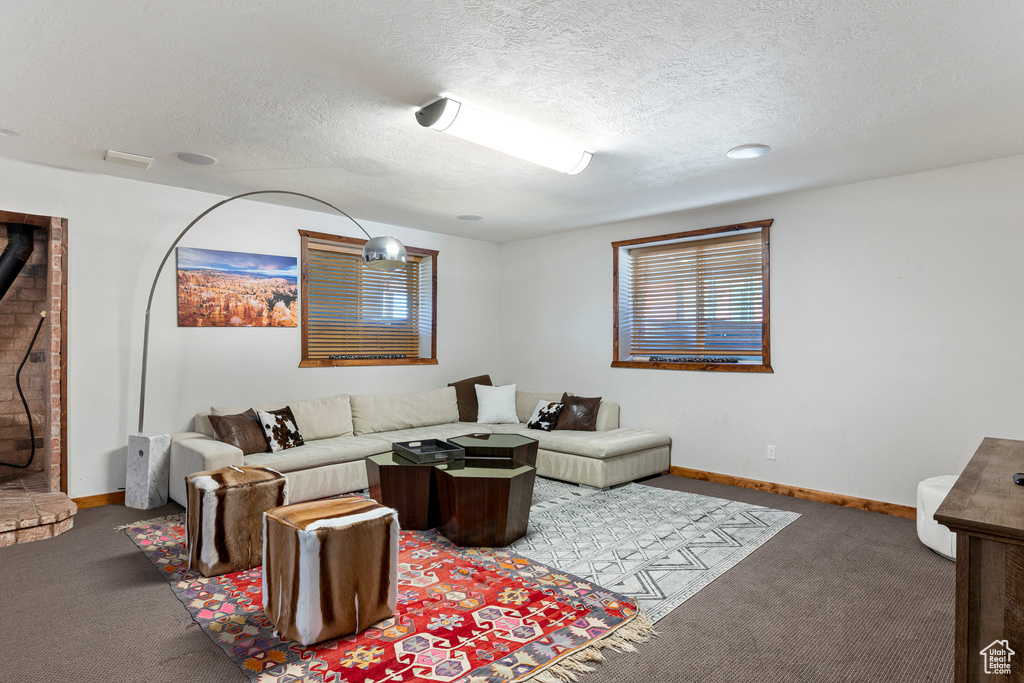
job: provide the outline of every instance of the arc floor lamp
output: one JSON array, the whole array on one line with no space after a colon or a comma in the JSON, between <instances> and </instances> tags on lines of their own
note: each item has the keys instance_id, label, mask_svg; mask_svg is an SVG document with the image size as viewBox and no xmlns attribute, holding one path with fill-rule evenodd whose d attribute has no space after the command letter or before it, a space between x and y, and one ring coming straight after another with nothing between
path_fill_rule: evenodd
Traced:
<instances>
[{"instance_id":1,"label":"arc floor lamp","mask_svg":"<svg viewBox=\"0 0 1024 683\"><path fill-rule=\"evenodd\" d=\"M165 264L183 237L203 218L223 205L239 199L268 194L288 195L307 199L330 208L354 223L367 238L362 254L364 267L385 270L401 268L407 264L406 248L397 238L390 236L372 237L360 223L347 213L329 202L307 194L283 190L259 190L236 195L215 203L193 219L174 240L164 255L153 278L146 306L140 390L138 433L129 437L126 488L126 506L144 509L167 504L167 480L169 473L169 458L170 436L165 434L143 435L151 310L157 284Z\"/></svg>"}]
</instances>

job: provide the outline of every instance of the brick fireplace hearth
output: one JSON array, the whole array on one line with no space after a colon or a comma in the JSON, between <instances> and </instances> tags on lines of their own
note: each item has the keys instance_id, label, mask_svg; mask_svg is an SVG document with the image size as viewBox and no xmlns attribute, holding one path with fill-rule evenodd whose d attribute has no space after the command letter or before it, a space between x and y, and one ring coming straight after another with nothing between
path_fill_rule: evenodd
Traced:
<instances>
[{"instance_id":1,"label":"brick fireplace hearth","mask_svg":"<svg viewBox=\"0 0 1024 683\"><path fill-rule=\"evenodd\" d=\"M57 218L0 211L0 223L19 223L36 227L32 234L33 252L0 302L0 462L21 465L31 462L25 469L0 464L0 547L55 536L71 528L77 507L67 498L66 435L65 403L66 391L66 309L67 221ZM32 438L22 399L16 388L16 374L25 356L43 310L47 314L20 376L22 390L32 415ZM8 240L6 227L0 227L0 251L7 247Z\"/></svg>"}]
</instances>

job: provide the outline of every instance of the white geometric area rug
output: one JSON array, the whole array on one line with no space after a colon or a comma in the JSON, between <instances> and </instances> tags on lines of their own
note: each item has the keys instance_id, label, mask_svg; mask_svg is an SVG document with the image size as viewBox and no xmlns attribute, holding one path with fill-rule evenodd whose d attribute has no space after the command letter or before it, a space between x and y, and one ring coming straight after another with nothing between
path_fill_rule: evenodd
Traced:
<instances>
[{"instance_id":1,"label":"white geometric area rug","mask_svg":"<svg viewBox=\"0 0 1024 683\"><path fill-rule=\"evenodd\" d=\"M537 477L527 534L508 548L530 559L554 567L634 599L653 624L762 545L801 515L754 505L633 483L607 490L597 490Z\"/></svg>"}]
</instances>

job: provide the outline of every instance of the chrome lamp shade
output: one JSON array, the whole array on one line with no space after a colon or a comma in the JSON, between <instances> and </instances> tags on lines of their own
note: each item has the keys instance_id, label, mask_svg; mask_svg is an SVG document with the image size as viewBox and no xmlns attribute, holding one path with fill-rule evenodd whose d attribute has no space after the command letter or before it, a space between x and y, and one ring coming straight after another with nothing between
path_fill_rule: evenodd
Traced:
<instances>
[{"instance_id":1,"label":"chrome lamp shade","mask_svg":"<svg viewBox=\"0 0 1024 683\"><path fill-rule=\"evenodd\" d=\"M370 239L364 244L362 255L364 266L372 269L387 270L404 267L408 261L405 247L399 240L391 236L378 236Z\"/></svg>"}]
</instances>

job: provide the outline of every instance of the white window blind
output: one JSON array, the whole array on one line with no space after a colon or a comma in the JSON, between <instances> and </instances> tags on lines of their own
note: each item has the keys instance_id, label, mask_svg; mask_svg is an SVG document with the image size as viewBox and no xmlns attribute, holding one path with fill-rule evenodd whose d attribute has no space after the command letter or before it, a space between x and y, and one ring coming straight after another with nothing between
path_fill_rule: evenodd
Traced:
<instances>
[{"instance_id":1,"label":"white window blind","mask_svg":"<svg viewBox=\"0 0 1024 683\"><path fill-rule=\"evenodd\" d=\"M304 361L370 361L433 358L434 297L433 256L409 253L409 264L404 268L393 270L377 270L364 267L361 258L361 246L307 238L304 253Z\"/></svg>"},{"instance_id":2,"label":"white window blind","mask_svg":"<svg viewBox=\"0 0 1024 683\"><path fill-rule=\"evenodd\" d=\"M617 297L617 361L667 364L769 366L766 310L767 228L739 231L732 225L728 233L677 239L651 238L655 243L630 244L620 248L616 276ZM678 368L681 369L741 369L724 367Z\"/></svg>"}]
</instances>

